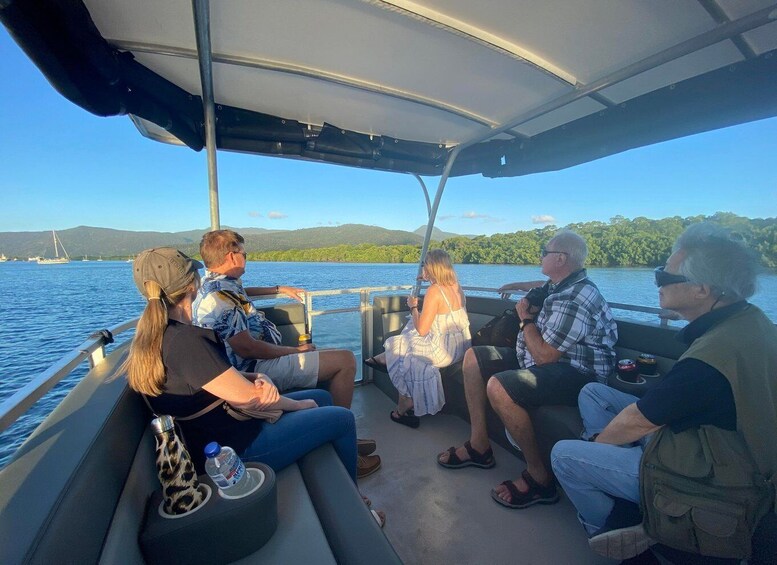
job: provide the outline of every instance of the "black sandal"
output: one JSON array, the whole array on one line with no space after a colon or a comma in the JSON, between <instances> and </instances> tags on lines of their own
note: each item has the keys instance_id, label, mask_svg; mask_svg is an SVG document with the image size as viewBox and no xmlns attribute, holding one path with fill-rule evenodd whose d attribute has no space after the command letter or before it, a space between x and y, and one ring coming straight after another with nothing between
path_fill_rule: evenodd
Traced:
<instances>
[{"instance_id":1,"label":"black sandal","mask_svg":"<svg viewBox=\"0 0 777 565\"><path fill-rule=\"evenodd\" d=\"M403 414L399 414L397 410L391 411L390 416L391 420L397 423L402 424L415 429L419 427L420 423L420 417L414 415L412 408Z\"/></svg>"},{"instance_id":2,"label":"black sandal","mask_svg":"<svg viewBox=\"0 0 777 565\"><path fill-rule=\"evenodd\" d=\"M470 441L465 441L464 446L470 458L467 460L461 460L456 454L456 447L451 447L447 450L448 456L447 462L443 462L440 458L443 454L438 455L437 462L442 466L447 468L456 469L473 466L485 469L492 468L495 464L495 460L490 446L485 452L481 453L472 448Z\"/></svg>"},{"instance_id":3,"label":"black sandal","mask_svg":"<svg viewBox=\"0 0 777 565\"><path fill-rule=\"evenodd\" d=\"M541 485L529 474L528 470L524 470L521 476L527 484L530 489L526 492L520 492L512 480L506 480L500 484L506 487L510 495L510 499L506 500L502 498L497 494L496 489L492 489L491 496L496 502L506 507L514 509L519 509L526 508L535 504L552 504L558 502L559 496L555 483L551 480L550 485Z\"/></svg>"},{"instance_id":4,"label":"black sandal","mask_svg":"<svg viewBox=\"0 0 777 565\"><path fill-rule=\"evenodd\" d=\"M383 363L377 362L373 356L369 358L364 360L363 363L372 369L377 370L383 372L387 372L387 365Z\"/></svg>"}]
</instances>

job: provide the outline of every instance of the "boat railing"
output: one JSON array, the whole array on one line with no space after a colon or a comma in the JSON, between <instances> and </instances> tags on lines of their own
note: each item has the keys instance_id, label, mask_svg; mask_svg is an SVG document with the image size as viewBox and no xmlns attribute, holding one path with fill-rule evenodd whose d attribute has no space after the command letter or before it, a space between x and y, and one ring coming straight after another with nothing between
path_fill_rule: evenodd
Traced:
<instances>
[{"instance_id":1,"label":"boat railing","mask_svg":"<svg viewBox=\"0 0 777 565\"><path fill-rule=\"evenodd\" d=\"M98 365L106 357L105 346L112 342L112 338L124 332L134 329L138 321L138 318L125 321L110 328L100 331L93 334L85 341L32 379L28 383L13 394L0 405L0 433L6 430L36 402L41 398L52 388L65 378L84 361L88 360L90 369Z\"/></svg>"},{"instance_id":2,"label":"boat railing","mask_svg":"<svg viewBox=\"0 0 777 565\"><path fill-rule=\"evenodd\" d=\"M35 377L27 384L18 390L0 405L0 433L6 430L36 402L84 361L88 360L90 369L99 364L106 356L105 347L111 342L103 332L97 332L73 350ZM360 314L361 338L361 352L370 352L373 323L371 301L373 294L413 290L413 285L399 285L397 286L367 287L310 291L304 293L304 308L307 328L312 330L313 319L320 316L356 312ZM314 299L333 296L350 295L359 294L359 302L357 306L338 308L318 309L314 308ZM667 326L667 319L661 316L662 310L658 308L616 303L609 303L612 308L620 310L658 315L661 326ZM108 329L112 337L135 328L138 318L121 323ZM501 294L497 288L464 286L463 290L467 292L479 292ZM261 297L253 297L253 301L273 300L286 297L283 295L265 295ZM518 290L511 293L520 296L524 294Z\"/></svg>"}]
</instances>

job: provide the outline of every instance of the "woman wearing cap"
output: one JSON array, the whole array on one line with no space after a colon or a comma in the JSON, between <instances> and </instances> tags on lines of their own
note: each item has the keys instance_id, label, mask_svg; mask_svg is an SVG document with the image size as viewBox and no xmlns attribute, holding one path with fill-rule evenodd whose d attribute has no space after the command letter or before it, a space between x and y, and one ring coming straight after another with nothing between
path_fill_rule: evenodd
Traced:
<instances>
[{"instance_id":1,"label":"woman wearing cap","mask_svg":"<svg viewBox=\"0 0 777 565\"><path fill-rule=\"evenodd\" d=\"M348 409L331 406L331 398L327 391L312 389L281 396L265 375L240 373L230 365L223 344L214 331L191 325L191 308L199 286L199 262L172 248L157 248L144 251L135 259L133 267L135 284L148 301L138 324L127 361L122 368L132 389L144 395L155 412L183 418L206 412L191 420L180 420L187 446L198 469L202 469L204 461L203 448L208 442L215 441L233 448L246 461L260 461L279 471L318 446L330 442L355 483L357 457L354 415ZM231 406L256 411L281 410L286 413L273 423L260 419L236 420L217 403L219 399L227 401ZM217 408L205 410L215 403Z\"/></svg>"}]
</instances>

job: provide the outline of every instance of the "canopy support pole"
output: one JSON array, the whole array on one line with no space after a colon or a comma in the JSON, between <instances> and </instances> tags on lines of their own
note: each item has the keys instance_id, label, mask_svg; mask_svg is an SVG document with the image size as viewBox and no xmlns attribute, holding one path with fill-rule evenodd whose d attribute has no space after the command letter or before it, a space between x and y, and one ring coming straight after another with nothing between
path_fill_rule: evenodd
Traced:
<instances>
[{"instance_id":1,"label":"canopy support pole","mask_svg":"<svg viewBox=\"0 0 777 565\"><path fill-rule=\"evenodd\" d=\"M428 249L440 201L445 187L454 163L463 148L461 145L455 147L449 155L444 169L438 185L434 200L429 211L429 216L424 240L421 253L417 277L412 293L413 296L418 296L421 285L421 278L423 271L423 266ZM423 187L427 196L427 206L428 204L428 193L426 193L425 186L422 181Z\"/></svg>"},{"instance_id":2,"label":"canopy support pole","mask_svg":"<svg viewBox=\"0 0 777 565\"><path fill-rule=\"evenodd\" d=\"M417 173L412 173L421 186L422 190L424 194L427 208L427 220L431 215L431 204L429 196L428 190L422 178Z\"/></svg>"},{"instance_id":3,"label":"canopy support pole","mask_svg":"<svg viewBox=\"0 0 777 565\"><path fill-rule=\"evenodd\" d=\"M216 125L212 69L212 58L210 29L209 0L192 0L197 48L201 83L204 120L205 138L208 172L210 216L211 230L220 230L220 224L216 146Z\"/></svg>"}]
</instances>

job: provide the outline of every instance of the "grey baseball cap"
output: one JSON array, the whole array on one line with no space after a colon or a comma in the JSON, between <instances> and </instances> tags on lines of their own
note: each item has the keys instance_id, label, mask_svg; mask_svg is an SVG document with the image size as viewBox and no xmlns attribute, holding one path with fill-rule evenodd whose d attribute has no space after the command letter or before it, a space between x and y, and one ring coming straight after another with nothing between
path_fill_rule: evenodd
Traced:
<instances>
[{"instance_id":1,"label":"grey baseball cap","mask_svg":"<svg viewBox=\"0 0 777 565\"><path fill-rule=\"evenodd\" d=\"M175 248L167 247L147 249L140 253L133 262L133 275L135 284L142 295L147 297L145 286L146 281L154 281L159 284L165 295L169 296L182 289L187 283L189 274L204 267L202 263L187 256Z\"/></svg>"}]
</instances>

